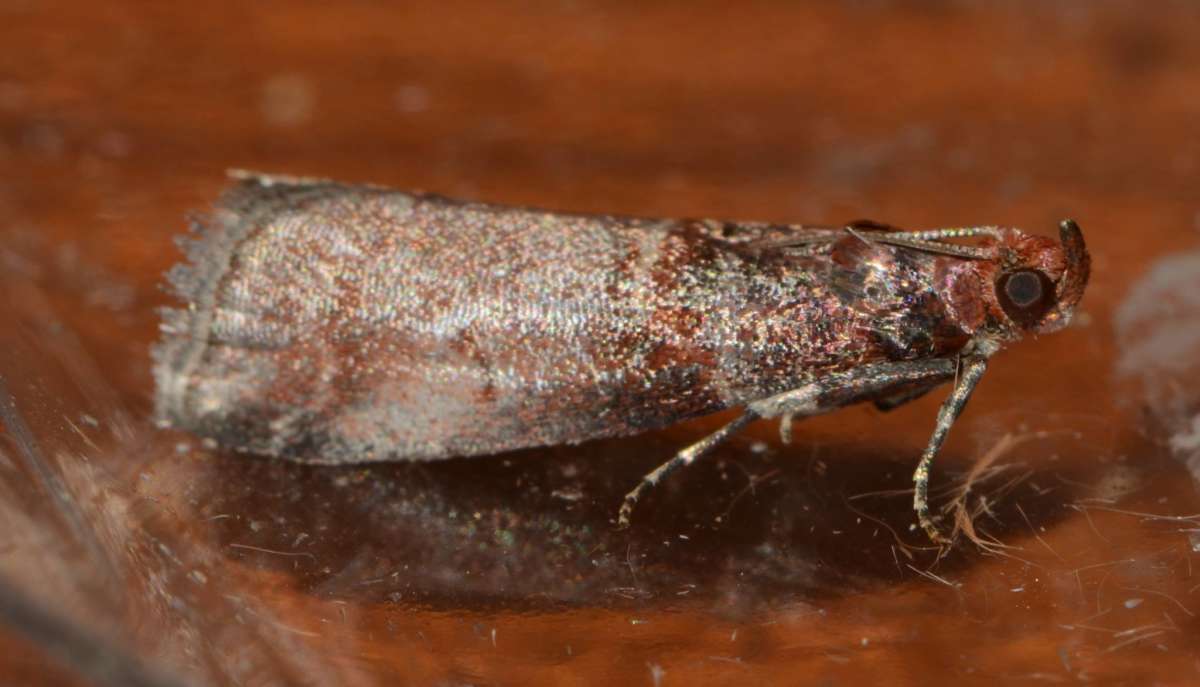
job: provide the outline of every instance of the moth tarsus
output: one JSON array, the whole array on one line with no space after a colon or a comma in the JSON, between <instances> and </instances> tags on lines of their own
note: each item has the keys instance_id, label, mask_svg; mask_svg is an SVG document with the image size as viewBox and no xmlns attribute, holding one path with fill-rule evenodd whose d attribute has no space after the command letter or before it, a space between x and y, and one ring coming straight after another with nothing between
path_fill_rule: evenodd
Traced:
<instances>
[{"instance_id":1,"label":"moth tarsus","mask_svg":"<svg viewBox=\"0 0 1200 687\"><path fill-rule=\"evenodd\" d=\"M242 173L187 245L189 262L170 271L170 284L184 307L167 310L155 355L156 411L162 423L192 431L227 448L303 461L341 464L385 460L436 460L633 434L734 407L744 414L652 471L627 497L617 519L626 525L639 496L675 467L692 463L755 418L800 418L864 401L892 408L957 377L914 475L914 510L929 538L943 541L928 508L929 466L994 352L1027 332L1050 332L1065 325L1083 293L1090 267L1082 236L1074 222L1062 222L1059 241L994 226L909 231L863 220L841 228L772 224L578 215L461 201L376 187Z\"/></svg>"}]
</instances>

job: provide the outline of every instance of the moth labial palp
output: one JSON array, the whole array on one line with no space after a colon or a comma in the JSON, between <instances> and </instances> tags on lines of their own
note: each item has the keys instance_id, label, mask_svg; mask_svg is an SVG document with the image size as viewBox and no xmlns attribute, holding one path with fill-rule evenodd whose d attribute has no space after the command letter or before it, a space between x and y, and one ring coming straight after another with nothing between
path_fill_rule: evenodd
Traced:
<instances>
[{"instance_id":1,"label":"moth labial palp","mask_svg":"<svg viewBox=\"0 0 1200 687\"><path fill-rule=\"evenodd\" d=\"M998 226L908 232L866 221L851 228L584 215L455 200L370 186L242 173L185 247L189 261L169 272L170 287L184 307L164 310L161 341L155 346L156 414L162 424L188 430L229 449L325 464L434 460L635 434L726 409L743 408L743 415L647 475L621 505L619 522L627 524L639 495L674 468L693 462L755 419L819 414L862 401L889 408L958 377L917 470L914 504L922 528L940 542L926 502L928 466L994 352L1027 332L1049 332L1065 326L1086 285L1089 260L1077 225L1063 222L1059 242Z\"/></svg>"}]
</instances>

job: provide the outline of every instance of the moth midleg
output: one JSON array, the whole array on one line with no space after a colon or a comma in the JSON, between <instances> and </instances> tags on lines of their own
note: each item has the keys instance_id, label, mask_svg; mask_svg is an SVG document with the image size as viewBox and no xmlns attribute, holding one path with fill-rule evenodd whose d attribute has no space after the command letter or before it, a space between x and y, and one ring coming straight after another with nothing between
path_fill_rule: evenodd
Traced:
<instances>
[{"instance_id":1,"label":"moth midleg","mask_svg":"<svg viewBox=\"0 0 1200 687\"><path fill-rule=\"evenodd\" d=\"M796 418L795 414L788 413L779 417L779 430L780 440L782 444L789 445L792 443L793 431L793 425Z\"/></svg>"},{"instance_id":2,"label":"moth midleg","mask_svg":"<svg viewBox=\"0 0 1200 687\"><path fill-rule=\"evenodd\" d=\"M937 384L951 379L955 375L956 361L948 357L921 360L879 363L852 370L828 374L800 387L748 404L742 415L699 441L687 447L643 477L639 484L627 494L619 511L618 527L628 527L633 509L643 493L655 485L669 472L692 463L712 450L749 423L759 418L798 417L819 414L841 407L885 395L899 387L915 384Z\"/></svg>"}]
</instances>

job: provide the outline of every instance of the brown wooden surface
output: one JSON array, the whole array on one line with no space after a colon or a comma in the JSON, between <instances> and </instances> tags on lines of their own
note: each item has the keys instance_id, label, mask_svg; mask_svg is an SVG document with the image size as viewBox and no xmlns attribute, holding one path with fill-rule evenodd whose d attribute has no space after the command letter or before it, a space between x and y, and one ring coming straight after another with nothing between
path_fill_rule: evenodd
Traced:
<instances>
[{"instance_id":1,"label":"brown wooden surface","mask_svg":"<svg viewBox=\"0 0 1200 687\"><path fill-rule=\"evenodd\" d=\"M1188 519L1141 518L1129 512L1191 517L1200 507L1190 474L1163 446L1174 425L1142 387L1118 381L1113 312L1157 259L1196 248L1200 206L1200 9L1187 2L490 3L40 2L0 1L0 402L0 583L73 621L116 657L183 684L986 684L1001 680L1186 684L1200 680L1200 600ZM999 223L1050 234L1062 216L1078 219L1093 250L1095 272L1076 328L1015 346L998 357L944 451L934 480L948 487L1009 433L1023 441L999 459L1008 470L981 488L996 504L979 525L1013 549L992 556L968 546L939 562L909 529L908 477L942 394L885 415L861 407L797 425L797 443L784 447L765 423L650 497L630 532L611 529L619 498L641 473L721 420L716 417L643 438L434 465L324 471L221 454L151 426L148 348L156 333L160 274L179 257L171 238L221 190L228 167L333 177L494 201L586 211L834 223L864 217L912 227ZM5 641L0 676L30 681L47 659L14 635ZM1195 347L1160 382L1197 408ZM1197 323L1168 312L1147 326L1184 329Z\"/></svg>"}]
</instances>

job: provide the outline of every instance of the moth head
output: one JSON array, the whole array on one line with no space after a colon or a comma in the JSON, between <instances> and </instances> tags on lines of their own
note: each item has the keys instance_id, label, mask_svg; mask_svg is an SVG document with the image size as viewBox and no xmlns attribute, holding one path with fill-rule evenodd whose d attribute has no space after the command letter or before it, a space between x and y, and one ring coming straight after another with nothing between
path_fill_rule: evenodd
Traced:
<instances>
[{"instance_id":1,"label":"moth head","mask_svg":"<svg viewBox=\"0 0 1200 687\"><path fill-rule=\"evenodd\" d=\"M1073 220L1064 220L1060 225L1060 242L1040 236L1031 236L1015 230L1004 230L998 238L998 260L993 280L993 294L1004 328L1015 334L1022 332L1047 333L1066 327L1083 293L1090 273L1090 261L1079 226Z\"/></svg>"}]
</instances>

